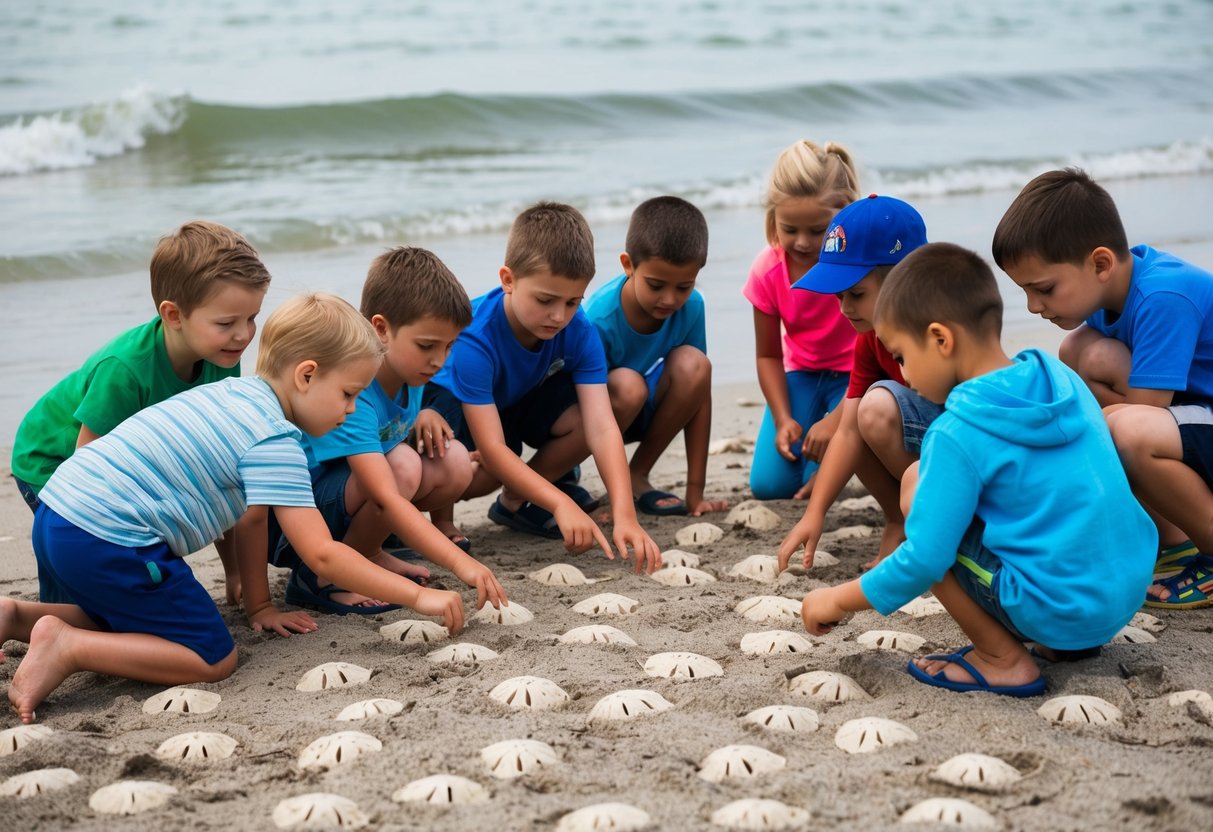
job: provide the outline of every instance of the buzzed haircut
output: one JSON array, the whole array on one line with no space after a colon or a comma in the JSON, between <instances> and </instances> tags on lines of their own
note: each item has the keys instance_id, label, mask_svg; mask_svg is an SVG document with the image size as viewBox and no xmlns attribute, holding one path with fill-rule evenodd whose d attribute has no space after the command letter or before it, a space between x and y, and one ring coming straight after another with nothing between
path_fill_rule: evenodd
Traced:
<instances>
[{"instance_id":1,"label":"buzzed haircut","mask_svg":"<svg viewBox=\"0 0 1213 832\"><path fill-rule=\"evenodd\" d=\"M587 222L582 214L570 205L552 202L539 202L520 213L514 221L507 242L504 265L518 277L532 275L546 268L554 276L576 279L591 279L596 271L593 237Z\"/></svg>"},{"instance_id":2,"label":"buzzed haircut","mask_svg":"<svg viewBox=\"0 0 1213 832\"><path fill-rule=\"evenodd\" d=\"M465 290L451 271L435 254L424 248L401 246L387 251L372 260L362 291L360 312L369 320L375 315L382 315L393 330L427 317L448 321L460 328L466 327L472 320L471 304Z\"/></svg>"},{"instance_id":3,"label":"buzzed haircut","mask_svg":"<svg viewBox=\"0 0 1213 832\"><path fill-rule=\"evenodd\" d=\"M708 228L706 220L701 211L689 202L676 196L661 196L644 201L633 211L629 224L626 239L626 253L634 266L653 259L659 259L676 266L695 264L701 268L706 264L708 244Z\"/></svg>"},{"instance_id":4,"label":"buzzed haircut","mask_svg":"<svg viewBox=\"0 0 1213 832\"><path fill-rule=\"evenodd\" d=\"M186 317L205 303L222 284L231 283L253 290L266 291L272 278L252 245L240 234L220 224L203 220L192 220L158 241L150 263L151 292L157 310L164 301L175 303Z\"/></svg>"},{"instance_id":5,"label":"buzzed haircut","mask_svg":"<svg viewBox=\"0 0 1213 832\"><path fill-rule=\"evenodd\" d=\"M996 228L992 244L992 257L1001 269L1012 268L1026 257L1036 257L1046 263L1081 265L1097 247L1107 247L1122 261L1130 257L1128 241L1119 213L1111 196L1083 170L1071 167L1047 172L1031 180L1013 201Z\"/></svg>"},{"instance_id":6,"label":"buzzed haircut","mask_svg":"<svg viewBox=\"0 0 1213 832\"><path fill-rule=\"evenodd\" d=\"M999 338L1002 330L1003 302L994 274L986 261L973 251L951 243L929 243L913 251L895 266L884 281L874 309L874 319L922 341L930 324L934 322L961 328L977 338Z\"/></svg>"}]
</instances>

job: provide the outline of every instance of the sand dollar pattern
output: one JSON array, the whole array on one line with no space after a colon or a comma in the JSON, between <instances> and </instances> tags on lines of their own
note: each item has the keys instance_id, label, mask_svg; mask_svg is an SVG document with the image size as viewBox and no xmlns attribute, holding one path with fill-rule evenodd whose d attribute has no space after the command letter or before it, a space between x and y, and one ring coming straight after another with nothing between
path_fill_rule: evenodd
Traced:
<instances>
[{"instance_id":1,"label":"sand dollar pattern","mask_svg":"<svg viewBox=\"0 0 1213 832\"><path fill-rule=\"evenodd\" d=\"M850 720L840 726L835 735L835 745L848 753L869 753L886 747L917 740L917 734L907 726L893 720L877 717L864 717Z\"/></svg>"},{"instance_id":2,"label":"sand dollar pattern","mask_svg":"<svg viewBox=\"0 0 1213 832\"><path fill-rule=\"evenodd\" d=\"M727 780L747 780L763 774L783 769L787 763L785 758L758 746L746 745L727 745L711 752L701 761L698 774L702 779L715 783L721 783Z\"/></svg>"},{"instance_id":3,"label":"sand dollar pattern","mask_svg":"<svg viewBox=\"0 0 1213 832\"><path fill-rule=\"evenodd\" d=\"M54 733L53 729L43 724L27 724L0 731L0 757L7 756L14 753L28 745L46 738Z\"/></svg>"},{"instance_id":4,"label":"sand dollar pattern","mask_svg":"<svg viewBox=\"0 0 1213 832\"><path fill-rule=\"evenodd\" d=\"M793 623L801 620L801 602L780 596L765 595L747 598L737 603L733 609L747 619L756 623Z\"/></svg>"},{"instance_id":5,"label":"sand dollar pattern","mask_svg":"<svg viewBox=\"0 0 1213 832\"><path fill-rule=\"evenodd\" d=\"M306 672L300 679L296 686L297 690L307 692L319 691L360 684L369 680L372 674L370 670L351 663L338 661L325 663L317 666Z\"/></svg>"},{"instance_id":6,"label":"sand dollar pattern","mask_svg":"<svg viewBox=\"0 0 1213 832\"><path fill-rule=\"evenodd\" d=\"M789 680L789 690L792 694L811 698L828 703L840 703L855 700L870 700L870 696L855 680L843 674L829 671L810 671L798 675Z\"/></svg>"},{"instance_id":7,"label":"sand dollar pattern","mask_svg":"<svg viewBox=\"0 0 1213 832\"><path fill-rule=\"evenodd\" d=\"M890 630L872 630L859 635L855 641L860 644L871 649L892 650L914 652L923 646L925 640L922 636L905 632Z\"/></svg>"},{"instance_id":8,"label":"sand dollar pattern","mask_svg":"<svg viewBox=\"0 0 1213 832\"><path fill-rule=\"evenodd\" d=\"M36 796L46 792L63 789L79 781L81 777L70 768L42 768L11 776L0 785L0 796L10 796L22 799Z\"/></svg>"},{"instance_id":9,"label":"sand dollar pattern","mask_svg":"<svg viewBox=\"0 0 1213 832\"><path fill-rule=\"evenodd\" d=\"M675 533L675 541L680 546L709 544L717 542L723 538L723 532L719 527L707 522L698 522L684 527Z\"/></svg>"},{"instance_id":10,"label":"sand dollar pattern","mask_svg":"<svg viewBox=\"0 0 1213 832\"><path fill-rule=\"evenodd\" d=\"M167 803L173 795L177 795L177 789L170 785L153 781L135 780L124 780L99 788L90 796L89 805L94 811L105 814L130 815L160 807Z\"/></svg>"},{"instance_id":11,"label":"sand dollar pattern","mask_svg":"<svg viewBox=\"0 0 1213 832\"><path fill-rule=\"evenodd\" d=\"M303 749L298 758L298 766L303 769L327 769L350 762L368 753L382 751L382 744L376 737L357 731L343 731L318 738Z\"/></svg>"},{"instance_id":12,"label":"sand dollar pattern","mask_svg":"<svg viewBox=\"0 0 1213 832\"><path fill-rule=\"evenodd\" d=\"M193 688L175 687L166 690L147 699L142 706L143 712L149 714L166 713L199 714L213 711L221 700L221 696L214 692Z\"/></svg>"},{"instance_id":13,"label":"sand dollar pattern","mask_svg":"<svg viewBox=\"0 0 1213 832\"><path fill-rule=\"evenodd\" d=\"M636 646L637 642L621 630L606 624L595 624L577 627L570 630L558 637L558 642L566 644L612 644L628 646Z\"/></svg>"},{"instance_id":14,"label":"sand dollar pattern","mask_svg":"<svg viewBox=\"0 0 1213 832\"><path fill-rule=\"evenodd\" d=\"M714 576L707 572L691 567L678 566L658 569L651 574L651 579L665 586L693 586L711 583L717 580Z\"/></svg>"},{"instance_id":15,"label":"sand dollar pattern","mask_svg":"<svg viewBox=\"0 0 1213 832\"><path fill-rule=\"evenodd\" d=\"M1066 723L1102 725L1120 721L1122 715L1120 710L1113 704L1099 697L1083 695L1066 695L1047 700L1038 710L1038 714L1047 720L1057 723Z\"/></svg>"},{"instance_id":16,"label":"sand dollar pattern","mask_svg":"<svg viewBox=\"0 0 1213 832\"><path fill-rule=\"evenodd\" d=\"M225 759L231 756L239 744L237 740L225 734L214 732L187 732L166 739L156 750L156 754L163 759L196 762L205 762Z\"/></svg>"},{"instance_id":17,"label":"sand dollar pattern","mask_svg":"<svg viewBox=\"0 0 1213 832\"><path fill-rule=\"evenodd\" d=\"M589 715L589 720L620 720L655 714L671 709L674 705L657 692L639 689L630 689L615 692L602 697L592 708Z\"/></svg>"},{"instance_id":18,"label":"sand dollar pattern","mask_svg":"<svg viewBox=\"0 0 1213 832\"><path fill-rule=\"evenodd\" d=\"M556 832L631 832L648 828L652 822L648 813L634 806L618 802L607 802L584 807L562 816L556 826Z\"/></svg>"},{"instance_id":19,"label":"sand dollar pattern","mask_svg":"<svg viewBox=\"0 0 1213 832\"><path fill-rule=\"evenodd\" d=\"M445 640L450 636L447 628L433 621L425 620L405 619L380 627L379 632L386 640L410 643L430 643Z\"/></svg>"},{"instance_id":20,"label":"sand dollar pattern","mask_svg":"<svg viewBox=\"0 0 1213 832\"><path fill-rule=\"evenodd\" d=\"M811 733L819 728L820 718L817 712L810 708L787 705L772 705L753 710L743 717L745 721L767 730Z\"/></svg>"},{"instance_id":21,"label":"sand dollar pattern","mask_svg":"<svg viewBox=\"0 0 1213 832\"><path fill-rule=\"evenodd\" d=\"M648 658L643 667L648 675L659 678L670 678L676 681L688 681L724 675L720 664L711 658L690 652L676 651L656 654Z\"/></svg>"},{"instance_id":22,"label":"sand dollar pattern","mask_svg":"<svg viewBox=\"0 0 1213 832\"><path fill-rule=\"evenodd\" d=\"M336 721L358 721L367 719L393 715L403 712L404 704L396 700L385 698L373 698L352 703L341 710L336 717Z\"/></svg>"},{"instance_id":23,"label":"sand dollar pattern","mask_svg":"<svg viewBox=\"0 0 1213 832\"><path fill-rule=\"evenodd\" d=\"M694 568L700 567L701 559L699 555L693 553L689 553L678 549L671 549L662 553L662 568L671 568L680 566Z\"/></svg>"},{"instance_id":24,"label":"sand dollar pattern","mask_svg":"<svg viewBox=\"0 0 1213 832\"><path fill-rule=\"evenodd\" d=\"M273 810L272 819L277 828L294 828L310 830L345 829L358 829L367 826L370 821L369 816L359 808L355 802L345 797L329 793L308 793L280 801Z\"/></svg>"},{"instance_id":25,"label":"sand dollar pattern","mask_svg":"<svg viewBox=\"0 0 1213 832\"><path fill-rule=\"evenodd\" d=\"M468 642L464 642L444 647L427 654L427 659L437 664L449 665L472 666L498 658L499 654L488 647Z\"/></svg>"},{"instance_id":26,"label":"sand dollar pattern","mask_svg":"<svg viewBox=\"0 0 1213 832\"><path fill-rule=\"evenodd\" d=\"M778 528L781 522L779 515L756 500L749 500L741 503L734 507L725 518L726 525L741 526L761 531L768 531Z\"/></svg>"},{"instance_id":27,"label":"sand dollar pattern","mask_svg":"<svg viewBox=\"0 0 1213 832\"><path fill-rule=\"evenodd\" d=\"M769 630L760 632L748 633L740 639L740 649L745 653L751 655L761 655L779 653L803 653L812 650L812 643L804 636L798 633L786 630Z\"/></svg>"},{"instance_id":28,"label":"sand dollar pattern","mask_svg":"<svg viewBox=\"0 0 1213 832\"><path fill-rule=\"evenodd\" d=\"M503 604L500 608L495 608L487 603L472 617L478 621L508 626L516 626L532 621L535 617L530 610L515 601Z\"/></svg>"},{"instance_id":29,"label":"sand dollar pattern","mask_svg":"<svg viewBox=\"0 0 1213 832\"><path fill-rule=\"evenodd\" d=\"M779 578L778 560L775 556L755 554L747 557L737 563L727 571L730 576L743 578L764 583L773 583Z\"/></svg>"},{"instance_id":30,"label":"sand dollar pattern","mask_svg":"<svg viewBox=\"0 0 1213 832\"><path fill-rule=\"evenodd\" d=\"M996 829L999 825L995 818L984 810L968 801L956 798L930 798L914 805L903 813L899 820L903 824L930 824L936 826L951 826L972 829Z\"/></svg>"},{"instance_id":31,"label":"sand dollar pattern","mask_svg":"<svg viewBox=\"0 0 1213 832\"><path fill-rule=\"evenodd\" d=\"M639 602L629 597L613 593L600 593L580 601L571 608L573 612L588 616L625 615L635 612L639 606Z\"/></svg>"},{"instance_id":32,"label":"sand dollar pattern","mask_svg":"<svg viewBox=\"0 0 1213 832\"><path fill-rule=\"evenodd\" d=\"M480 751L481 758L492 776L499 779L512 779L526 775L542 767L557 765L560 761L558 754L550 745L536 740L526 739L509 739L487 746Z\"/></svg>"},{"instance_id":33,"label":"sand dollar pattern","mask_svg":"<svg viewBox=\"0 0 1213 832\"><path fill-rule=\"evenodd\" d=\"M713 812L711 816L711 824L738 830L790 830L806 827L810 818L809 810L788 805L773 799L746 798L734 801Z\"/></svg>"},{"instance_id":34,"label":"sand dollar pattern","mask_svg":"<svg viewBox=\"0 0 1213 832\"><path fill-rule=\"evenodd\" d=\"M562 706L570 699L568 695L557 683L544 678L525 675L508 679L498 684L489 694L490 698L512 709L545 710Z\"/></svg>"},{"instance_id":35,"label":"sand dollar pattern","mask_svg":"<svg viewBox=\"0 0 1213 832\"><path fill-rule=\"evenodd\" d=\"M986 792L1001 792L1018 782L1023 777L1017 769L999 758L977 753L964 753L952 757L940 764L930 775L931 779L963 788Z\"/></svg>"},{"instance_id":36,"label":"sand dollar pattern","mask_svg":"<svg viewBox=\"0 0 1213 832\"><path fill-rule=\"evenodd\" d=\"M484 787L474 781L460 776L447 774L437 774L410 782L393 793L392 800L396 802L422 802L432 804L466 804L486 802L489 798L489 793Z\"/></svg>"}]
</instances>

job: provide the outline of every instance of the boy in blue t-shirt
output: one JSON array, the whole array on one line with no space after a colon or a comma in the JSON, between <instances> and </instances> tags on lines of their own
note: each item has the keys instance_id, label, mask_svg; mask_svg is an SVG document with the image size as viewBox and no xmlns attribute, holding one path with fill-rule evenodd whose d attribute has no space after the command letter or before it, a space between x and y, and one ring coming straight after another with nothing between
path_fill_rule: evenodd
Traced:
<instances>
[{"instance_id":1,"label":"boy in blue t-shirt","mask_svg":"<svg viewBox=\"0 0 1213 832\"><path fill-rule=\"evenodd\" d=\"M694 283L707 258L708 228L702 213L690 203L672 195L649 199L634 210L627 231L626 251L619 256L624 272L588 298L583 309L600 334L608 365L608 392L625 442L640 442L630 461L631 483L639 510L650 515L699 515L728 508L727 500L704 500L707 458L711 424L711 364L706 355L704 302ZM685 432L687 476L685 501L672 493L654 489L649 479L653 466L680 430Z\"/></svg>"},{"instance_id":2,"label":"boy in blue t-shirt","mask_svg":"<svg viewBox=\"0 0 1213 832\"><path fill-rule=\"evenodd\" d=\"M923 245L895 266L883 284L875 309L876 334L901 366L906 383L927 399L946 406L925 433L921 458L903 477L902 502L907 522L905 542L858 580L809 592L801 609L807 631L821 636L848 612L874 608L887 616L929 588L973 644L955 652L911 660L906 669L922 683L955 691L984 691L1017 697L1043 694L1047 683L1023 642L1036 642L1036 652L1049 659L1080 658L1110 640L1134 616L1150 578L1157 538L1155 527L1132 493L1096 401L1079 377L1057 359L1033 349L1008 358L1000 344L1003 303L991 269L977 254L949 243Z\"/></svg>"},{"instance_id":3,"label":"boy in blue t-shirt","mask_svg":"<svg viewBox=\"0 0 1213 832\"><path fill-rule=\"evenodd\" d=\"M595 270L593 239L584 217L569 205L541 202L523 211L514 221L508 240L500 287L473 301L473 321L455 342L449 362L426 388L423 406L438 410L452 427L456 438L479 451L480 465L463 498L482 496L501 486L503 490L488 512L492 521L516 530L552 539L562 539L567 550L581 553L597 543L612 560L615 554L599 526L587 515L598 503L567 474L592 453L611 500L614 523L614 543L624 559L633 548L637 571L659 567L660 551L637 522L624 444L610 406L605 358L598 334L579 306ZM537 451L527 463L519 457L524 443Z\"/></svg>"},{"instance_id":4,"label":"boy in blue t-shirt","mask_svg":"<svg viewBox=\"0 0 1213 832\"><path fill-rule=\"evenodd\" d=\"M385 540L392 533L428 560L446 568L496 606L507 600L503 589L491 571L466 553L470 543L453 524L452 506L472 480L473 469L467 449L454 436L448 424L436 411L419 407L424 384L440 370L458 334L471 320L470 303L459 281L433 253L419 248L398 246L373 260L362 290L361 309L385 347L384 360L370 385L360 393L356 410L335 430L305 439L316 501L331 534L388 571L424 581L429 570L384 551ZM339 614L377 614L393 607L321 582L280 537L275 543L274 564L294 567L286 589L287 603ZM433 525L420 512L434 512Z\"/></svg>"},{"instance_id":5,"label":"boy in blue t-shirt","mask_svg":"<svg viewBox=\"0 0 1213 832\"><path fill-rule=\"evenodd\" d=\"M1213 605L1213 432L1213 274L1164 252L1142 245L1130 249L1118 211L1110 195L1079 169L1046 172L1029 182L1009 207L993 236L994 260L1026 291L1028 309L1070 332L1061 345L1059 356L1085 380L1104 409L1117 451L1138 496L1158 522L1161 543L1146 606L1165 608L1186 608Z\"/></svg>"},{"instance_id":6,"label":"boy in blue t-shirt","mask_svg":"<svg viewBox=\"0 0 1213 832\"><path fill-rule=\"evenodd\" d=\"M425 588L380 568L329 536L313 498L300 431L317 436L340 425L353 411L358 394L374 377L384 350L371 326L347 303L333 296L313 294L287 300L265 323L254 377L227 379L193 389L142 410L63 461L42 490L33 528L33 547L40 567L57 579L71 597L71 603L42 603L0 598L0 645L12 638L30 645L12 677L8 697L22 723L34 722L36 708L73 672L88 671L162 685L221 681L237 669L237 648L212 598L194 576L186 558L254 510L274 509L282 528L305 562L325 579L441 617L453 635L463 628L463 602L457 592ZM315 622L304 612L279 612L270 604L262 535L259 551L243 545L244 523L235 525L246 615L256 631L267 627L283 635L315 631Z\"/></svg>"}]
</instances>

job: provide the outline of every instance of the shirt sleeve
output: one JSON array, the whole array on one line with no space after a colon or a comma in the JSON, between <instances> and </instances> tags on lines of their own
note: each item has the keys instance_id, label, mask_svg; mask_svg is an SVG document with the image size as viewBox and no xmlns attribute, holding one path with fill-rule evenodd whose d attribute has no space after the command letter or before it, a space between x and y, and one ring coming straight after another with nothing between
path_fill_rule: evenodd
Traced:
<instances>
[{"instance_id":1,"label":"shirt sleeve","mask_svg":"<svg viewBox=\"0 0 1213 832\"><path fill-rule=\"evenodd\" d=\"M1154 292L1144 299L1137 312L1133 327L1129 384L1134 388L1182 391L1187 389L1189 375L1203 321L1200 311L1189 299L1175 292Z\"/></svg>"},{"instance_id":2,"label":"shirt sleeve","mask_svg":"<svg viewBox=\"0 0 1213 832\"><path fill-rule=\"evenodd\" d=\"M342 425L322 436L307 438L313 457L319 463L363 453L382 452L382 444L379 438L379 422L377 409L369 397L369 393L365 390L358 398L354 412L349 414Z\"/></svg>"},{"instance_id":3,"label":"shirt sleeve","mask_svg":"<svg viewBox=\"0 0 1213 832\"><path fill-rule=\"evenodd\" d=\"M876 338L868 333L863 333L856 339L853 357L853 363L846 398L861 398L873 383L882 379L883 375L876 353Z\"/></svg>"},{"instance_id":4,"label":"shirt sleeve","mask_svg":"<svg viewBox=\"0 0 1213 832\"><path fill-rule=\"evenodd\" d=\"M743 296L759 311L768 315L779 316L778 302L771 289L769 275L771 268L770 258L759 254L752 267L747 281L742 290Z\"/></svg>"},{"instance_id":5,"label":"shirt sleeve","mask_svg":"<svg viewBox=\"0 0 1213 832\"><path fill-rule=\"evenodd\" d=\"M705 303L703 297L697 290L693 290L685 308L688 313L689 323L688 332L682 343L694 347L707 354L706 333L706 318Z\"/></svg>"},{"instance_id":6,"label":"shirt sleeve","mask_svg":"<svg viewBox=\"0 0 1213 832\"><path fill-rule=\"evenodd\" d=\"M146 387L125 363L116 358L106 358L96 365L87 383L82 400L75 410L74 418L94 433L101 435L109 434L120 423L146 406Z\"/></svg>"},{"instance_id":7,"label":"shirt sleeve","mask_svg":"<svg viewBox=\"0 0 1213 832\"><path fill-rule=\"evenodd\" d=\"M289 506L294 507L314 507L315 503L307 461L300 443L291 437L279 436L264 440L248 449L237 466L244 488L247 505Z\"/></svg>"},{"instance_id":8,"label":"shirt sleeve","mask_svg":"<svg viewBox=\"0 0 1213 832\"><path fill-rule=\"evenodd\" d=\"M982 487L981 481L967 456L951 437L936 430L928 430L924 443L918 488L914 496L913 508L906 520L906 540L892 553L860 578L860 587L866 598L879 613L887 615L942 580L956 560L959 544L974 519Z\"/></svg>"},{"instance_id":9,"label":"shirt sleeve","mask_svg":"<svg viewBox=\"0 0 1213 832\"><path fill-rule=\"evenodd\" d=\"M597 329L579 308L569 327L569 339L566 343L570 357L573 358L571 371L574 384L605 384L607 380L607 365L603 345Z\"/></svg>"},{"instance_id":10,"label":"shirt sleeve","mask_svg":"<svg viewBox=\"0 0 1213 832\"><path fill-rule=\"evenodd\" d=\"M494 404L495 400L493 385L495 361L482 344L470 341L461 344L458 340L448 361L451 367L451 391L461 402L474 405L483 405Z\"/></svg>"}]
</instances>

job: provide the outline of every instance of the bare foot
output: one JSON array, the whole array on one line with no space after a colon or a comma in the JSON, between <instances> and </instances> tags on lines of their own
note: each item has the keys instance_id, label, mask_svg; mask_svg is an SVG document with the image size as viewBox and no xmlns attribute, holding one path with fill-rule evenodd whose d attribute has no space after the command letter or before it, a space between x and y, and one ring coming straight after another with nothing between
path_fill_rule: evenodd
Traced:
<instances>
[{"instance_id":1,"label":"bare foot","mask_svg":"<svg viewBox=\"0 0 1213 832\"><path fill-rule=\"evenodd\" d=\"M988 684L994 687L1018 686L1033 683L1040 675L1040 671L1026 650L1019 650L1016 654L1003 658L988 657L974 649L966 654L965 658L986 680ZM932 676L942 671L947 679L954 682L974 684L978 681L961 665L939 659L919 658L914 660L916 666Z\"/></svg>"},{"instance_id":2,"label":"bare foot","mask_svg":"<svg viewBox=\"0 0 1213 832\"><path fill-rule=\"evenodd\" d=\"M35 708L75 670L68 656L71 640L75 629L60 619L48 614L39 619L32 628L29 649L14 675L9 688L10 703L23 723L30 724L36 720Z\"/></svg>"},{"instance_id":3,"label":"bare foot","mask_svg":"<svg viewBox=\"0 0 1213 832\"><path fill-rule=\"evenodd\" d=\"M372 562L393 573L421 582L427 581L431 574L427 567L421 564L398 558L385 551L381 550L378 554L371 558Z\"/></svg>"},{"instance_id":4,"label":"bare foot","mask_svg":"<svg viewBox=\"0 0 1213 832\"><path fill-rule=\"evenodd\" d=\"M432 521L434 526L456 545L468 539L454 523L453 521L440 519Z\"/></svg>"}]
</instances>

